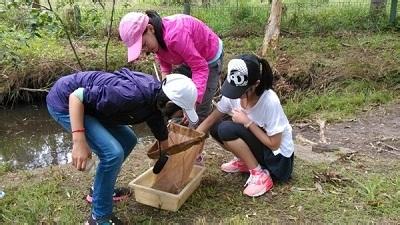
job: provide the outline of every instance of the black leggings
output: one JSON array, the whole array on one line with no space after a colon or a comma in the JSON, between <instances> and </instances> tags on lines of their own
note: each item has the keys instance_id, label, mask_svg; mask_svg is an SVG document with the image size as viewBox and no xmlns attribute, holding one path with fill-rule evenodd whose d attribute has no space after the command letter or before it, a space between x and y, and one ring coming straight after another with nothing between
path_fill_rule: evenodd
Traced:
<instances>
[{"instance_id":1,"label":"black leggings","mask_svg":"<svg viewBox=\"0 0 400 225\"><path fill-rule=\"evenodd\" d=\"M260 165L264 168L268 169L273 179L278 180L284 181L288 180L291 176L292 171L293 167L293 163L294 153L289 159L280 154L274 155L271 149L264 145L252 132L245 128L242 124L236 123L232 121L225 118L225 120L220 121L213 125L210 130L210 133L212 137L222 144L225 141L230 141L235 140L239 138L243 140L249 147L254 156Z\"/></svg>"}]
</instances>

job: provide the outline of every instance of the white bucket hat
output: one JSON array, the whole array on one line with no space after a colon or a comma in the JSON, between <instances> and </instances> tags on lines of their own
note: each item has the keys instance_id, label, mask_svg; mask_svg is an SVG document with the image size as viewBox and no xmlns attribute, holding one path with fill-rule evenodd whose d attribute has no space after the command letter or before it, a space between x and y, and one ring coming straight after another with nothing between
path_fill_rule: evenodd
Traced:
<instances>
[{"instance_id":1,"label":"white bucket hat","mask_svg":"<svg viewBox=\"0 0 400 225\"><path fill-rule=\"evenodd\" d=\"M168 74L162 84L162 89L166 96L174 103L178 106L181 107L192 124L197 123L199 119L197 114L195 110L195 106L197 97L197 90L195 85L192 80L184 75L180 74Z\"/></svg>"}]
</instances>

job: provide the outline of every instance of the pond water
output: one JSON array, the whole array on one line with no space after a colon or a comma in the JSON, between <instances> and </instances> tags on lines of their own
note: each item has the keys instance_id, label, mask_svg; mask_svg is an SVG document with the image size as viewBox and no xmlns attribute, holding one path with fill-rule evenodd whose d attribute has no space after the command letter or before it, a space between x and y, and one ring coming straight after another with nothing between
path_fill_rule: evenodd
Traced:
<instances>
[{"instance_id":1,"label":"pond water","mask_svg":"<svg viewBox=\"0 0 400 225\"><path fill-rule=\"evenodd\" d=\"M0 109L0 163L6 162L11 164L13 168L22 169L31 169L53 165L65 164L71 162L71 134L64 131L50 116L45 105L24 105L22 106L16 106L12 109ZM148 141L153 138L149 129L145 123L133 126L133 128L139 138L139 142Z\"/></svg>"}]
</instances>

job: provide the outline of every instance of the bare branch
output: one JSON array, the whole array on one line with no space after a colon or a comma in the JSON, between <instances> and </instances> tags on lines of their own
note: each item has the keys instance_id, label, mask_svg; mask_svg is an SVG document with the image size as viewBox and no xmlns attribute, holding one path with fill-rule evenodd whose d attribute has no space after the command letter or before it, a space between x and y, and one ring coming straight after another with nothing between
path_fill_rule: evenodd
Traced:
<instances>
[{"instance_id":1,"label":"bare branch","mask_svg":"<svg viewBox=\"0 0 400 225\"><path fill-rule=\"evenodd\" d=\"M114 13L115 7L115 0L113 0L112 9L111 13L110 24L108 28L108 37L107 42L105 48L105 69L107 72L108 68L108 48L111 37L112 27Z\"/></svg>"},{"instance_id":2,"label":"bare branch","mask_svg":"<svg viewBox=\"0 0 400 225\"><path fill-rule=\"evenodd\" d=\"M327 142L324 131L325 127L326 121L319 118L318 118L316 122L319 124L319 129L320 129L319 133L320 137L320 141L319 142L324 144L328 143Z\"/></svg>"},{"instance_id":3,"label":"bare branch","mask_svg":"<svg viewBox=\"0 0 400 225\"><path fill-rule=\"evenodd\" d=\"M63 28L63 29L67 36L67 38L72 49L75 57L81 70L81 71L85 69L84 68L81 62L79 57L78 56L75 48L72 42L71 36L70 35L68 29L63 21L59 15L53 10L50 0L47 0L49 7L43 6L44 5L39 5L40 7L53 13L60 22Z\"/></svg>"},{"instance_id":4,"label":"bare branch","mask_svg":"<svg viewBox=\"0 0 400 225\"><path fill-rule=\"evenodd\" d=\"M26 88L22 87L18 89L21 90L22 90L30 92L49 92L49 90L47 89L38 89Z\"/></svg>"}]
</instances>

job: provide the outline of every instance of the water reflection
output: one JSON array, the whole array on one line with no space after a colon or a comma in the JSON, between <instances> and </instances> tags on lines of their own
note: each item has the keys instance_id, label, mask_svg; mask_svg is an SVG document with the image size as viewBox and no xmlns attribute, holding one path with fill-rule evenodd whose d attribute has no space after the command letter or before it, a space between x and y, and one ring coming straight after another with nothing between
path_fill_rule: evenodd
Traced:
<instances>
[{"instance_id":1,"label":"water reflection","mask_svg":"<svg viewBox=\"0 0 400 225\"><path fill-rule=\"evenodd\" d=\"M23 169L30 169L52 165L64 164L71 161L71 135L63 130L48 114L45 105L32 105L28 106L18 106L13 109L0 109L0 162L7 162L11 163L13 167ZM149 141L150 130L144 124L133 127L139 138L139 142Z\"/></svg>"}]
</instances>

